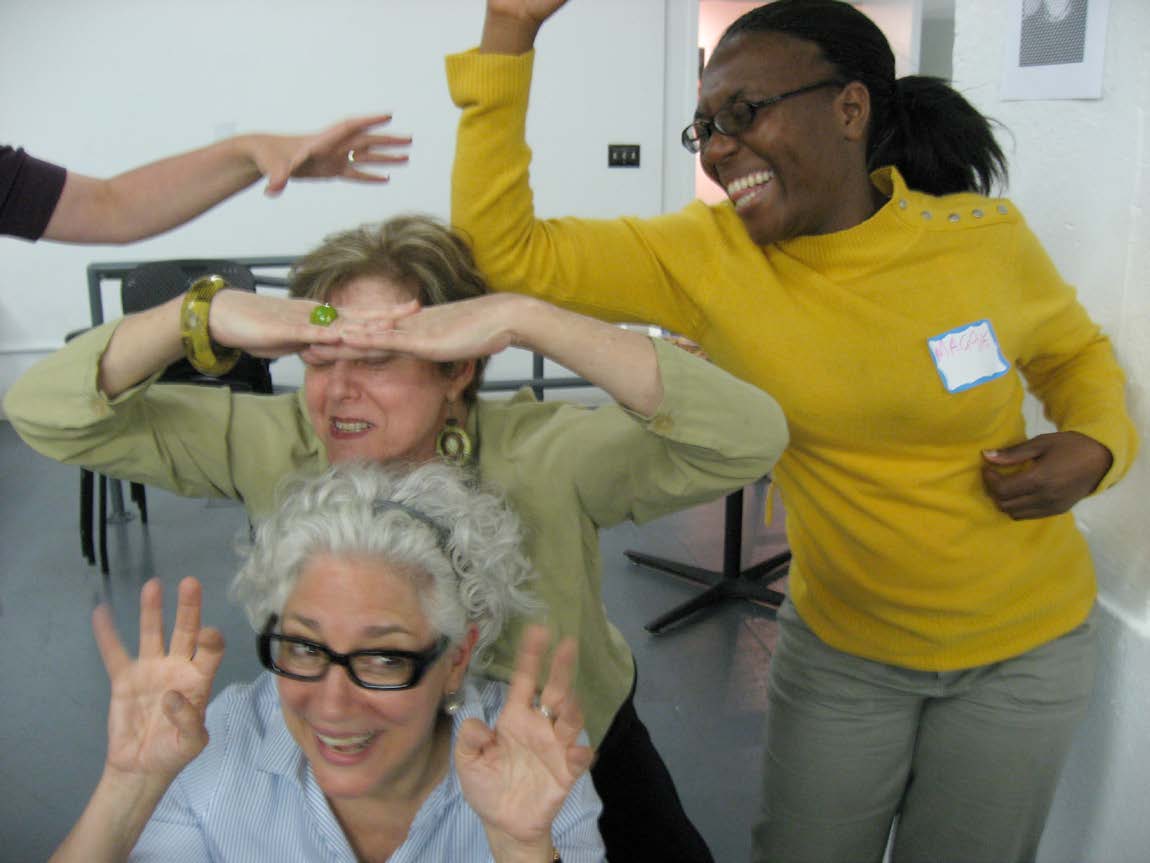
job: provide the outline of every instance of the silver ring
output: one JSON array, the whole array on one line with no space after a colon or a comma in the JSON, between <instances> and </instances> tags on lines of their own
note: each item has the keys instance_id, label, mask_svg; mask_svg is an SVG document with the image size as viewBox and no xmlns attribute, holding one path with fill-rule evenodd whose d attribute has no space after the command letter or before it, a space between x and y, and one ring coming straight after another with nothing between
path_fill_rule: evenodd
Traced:
<instances>
[{"instance_id":1,"label":"silver ring","mask_svg":"<svg viewBox=\"0 0 1150 863\"><path fill-rule=\"evenodd\" d=\"M537 708L538 712L546 719L549 721L554 722L556 718L555 714L545 704L540 704Z\"/></svg>"},{"instance_id":2,"label":"silver ring","mask_svg":"<svg viewBox=\"0 0 1150 863\"><path fill-rule=\"evenodd\" d=\"M348 163L354 164L356 161L355 149L349 149L347 152L347 159Z\"/></svg>"}]
</instances>

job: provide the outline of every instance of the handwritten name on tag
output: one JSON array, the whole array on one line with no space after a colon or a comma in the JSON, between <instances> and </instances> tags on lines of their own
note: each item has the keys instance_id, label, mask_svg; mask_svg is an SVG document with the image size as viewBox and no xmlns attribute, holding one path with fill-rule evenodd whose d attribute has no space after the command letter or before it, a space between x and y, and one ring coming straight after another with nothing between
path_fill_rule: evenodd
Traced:
<instances>
[{"instance_id":1,"label":"handwritten name on tag","mask_svg":"<svg viewBox=\"0 0 1150 863\"><path fill-rule=\"evenodd\" d=\"M937 370L947 390L952 393L960 392L1001 376L1010 369L1004 358L989 320L981 320L949 331L927 340Z\"/></svg>"}]
</instances>

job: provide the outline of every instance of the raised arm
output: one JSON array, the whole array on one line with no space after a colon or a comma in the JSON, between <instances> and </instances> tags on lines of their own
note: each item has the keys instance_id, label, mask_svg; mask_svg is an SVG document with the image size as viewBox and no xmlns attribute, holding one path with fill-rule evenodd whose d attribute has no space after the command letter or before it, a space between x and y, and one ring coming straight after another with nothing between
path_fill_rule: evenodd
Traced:
<instances>
[{"instance_id":1,"label":"raised arm","mask_svg":"<svg viewBox=\"0 0 1150 863\"><path fill-rule=\"evenodd\" d=\"M448 86L454 103L461 109L452 179L452 223L470 240L476 260L492 289L533 295L589 315L610 320L651 322L698 339L701 315L694 300L683 292L683 285L696 284L695 271L708 268L709 247L698 232L707 225L707 208L701 205L690 219L678 214L650 219L537 219L529 176L531 153L526 141L526 118L534 55L530 49L542 20L562 4L552 0L490 0L480 49L447 57ZM681 250L691 248L693 255L685 260ZM680 261L669 265L677 249Z\"/></svg>"},{"instance_id":2,"label":"raised arm","mask_svg":"<svg viewBox=\"0 0 1150 863\"><path fill-rule=\"evenodd\" d=\"M273 297L245 291L222 290L210 301L208 327L212 341L226 348L237 348L255 356L273 358L299 352L314 344L338 344L344 327L354 323L378 322L380 326L392 326L396 316L411 311L405 306L389 309L360 309L358 318L345 317L328 326L313 324L310 319L312 311L318 304L310 300ZM114 398L184 356L180 316L184 299L183 294L165 303L123 319L100 359L98 383L100 391L108 398Z\"/></svg>"},{"instance_id":3,"label":"raised arm","mask_svg":"<svg viewBox=\"0 0 1150 863\"><path fill-rule=\"evenodd\" d=\"M407 137L376 134L373 129L390 121L390 114L348 119L316 134L295 136L262 134L241 135L203 148L154 162L105 180L69 172L58 203L43 235L48 240L79 243L126 243L159 234L188 221L266 176L268 195L280 194L290 178L340 178L364 182L387 183L388 176L364 170L364 166L406 162L407 154L394 151L411 143Z\"/></svg>"},{"instance_id":4,"label":"raised arm","mask_svg":"<svg viewBox=\"0 0 1150 863\"><path fill-rule=\"evenodd\" d=\"M126 652L116 633L108 607L100 606L93 615L93 630L112 688L108 725L108 752L103 774L83 814L52 857L51 863L109 863L126 860L168 786L185 766L195 758L208 742L204 716L213 680L224 653L223 637L214 629L200 627L201 589L197 580L189 578L180 583L178 606L169 648L164 649L160 582L151 579L140 592L140 655L134 659Z\"/></svg>"},{"instance_id":5,"label":"raised arm","mask_svg":"<svg viewBox=\"0 0 1150 863\"><path fill-rule=\"evenodd\" d=\"M588 515L601 527L628 519L645 520L704 501L765 476L788 444L788 431L781 408L769 394L670 344L519 295L499 294L428 308L386 324L346 326L342 347L317 346L302 354L305 361L401 352L436 361L462 360L494 352L512 344L536 350L603 389L630 412L592 411L578 421L579 430L565 429L562 446L552 448L561 462L554 469L572 476Z\"/></svg>"},{"instance_id":6,"label":"raised arm","mask_svg":"<svg viewBox=\"0 0 1150 863\"><path fill-rule=\"evenodd\" d=\"M151 385L157 375L174 359L184 355L179 323L181 296L165 304L91 330L40 361L12 384L4 398L5 414L25 442L51 459L85 466L110 476L161 486L184 496L240 498L257 515L274 504L273 478L295 469L322 451L293 394L272 397L234 394L224 387ZM211 300L207 328L214 342L268 357L294 352L315 340L338 340L342 320L325 329L308 322L314 302L223 289Z\"/></svg>"}]
</instances>

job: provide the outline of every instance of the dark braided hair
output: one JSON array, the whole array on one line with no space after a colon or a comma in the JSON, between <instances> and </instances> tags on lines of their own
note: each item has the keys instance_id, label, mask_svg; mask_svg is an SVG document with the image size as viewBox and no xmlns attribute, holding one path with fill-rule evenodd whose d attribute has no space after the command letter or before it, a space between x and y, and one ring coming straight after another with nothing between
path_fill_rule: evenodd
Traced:
<instances>
[{"instance_id":1,"label":"dark braided hair","mask_svg":"<svg viewBox=\"0 0 1150 863\"><path fill-rule=\"evenodd\" d=\"M741 34L777 32L815 43L841 80L862 82L869 91L872 111L867 146L867 169L896 165L909 187L937 195L972 190L988 195L996 184L1006 185L1007 162L993 134L991 122L942 79L925 76L909 76L896 80L894 55L883 33L871 19L841 0L776 0L745 13L726 30L720 42Z\"/></svg>"}]
</instances>

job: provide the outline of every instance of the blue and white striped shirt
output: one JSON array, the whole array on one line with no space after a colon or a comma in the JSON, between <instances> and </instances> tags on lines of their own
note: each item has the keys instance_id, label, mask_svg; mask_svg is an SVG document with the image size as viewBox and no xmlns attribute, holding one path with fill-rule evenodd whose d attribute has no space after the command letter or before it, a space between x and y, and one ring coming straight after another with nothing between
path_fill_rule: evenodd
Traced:
<instances>
[{"instance_id":1,"label":"blue and white striped shirt","mask_svg":"<svg viewBox=\"0 0 1150 863\"><path fill-rule=\"evenodd\" d=\"M130 858L133 862L160 861L179 863L262 861L281 863L357 863L355 855L299 747L284 724L274 677L266 672L255 683L231 685L208 706L207 721L211 741L202 753L180 773L152 816ZM405 841L389 859L389 863L486 863L492 859L481 821L464 799L452 760L448 772L420 807ZM600 863L606 858L596 824L602 807L587 774L582 776L553 822L553 841L566 863ZM507 686L501 682L480 680L464 686L464 706L454 717L453 740L461 721L473 716L492 726L505 700Z\"/></svg>"}]
</instances>

